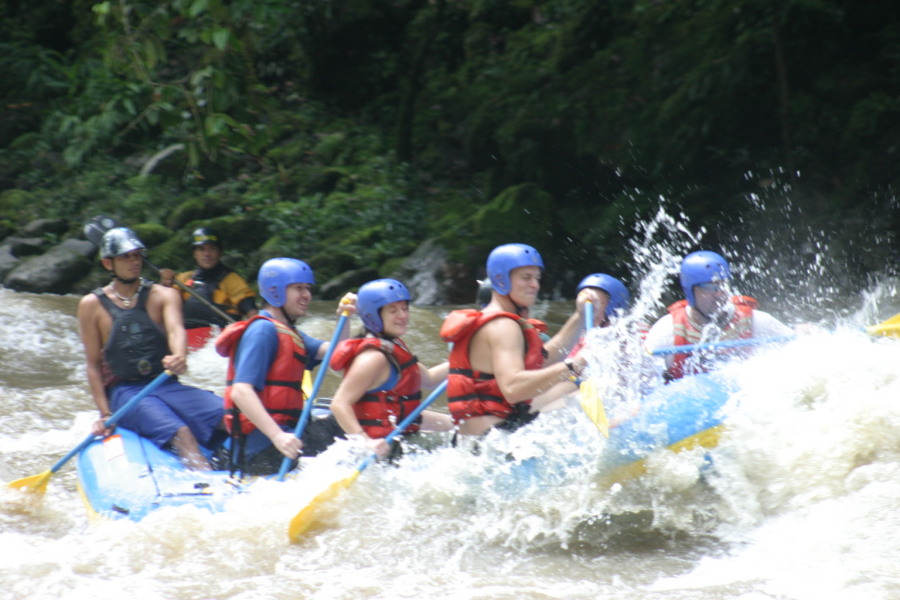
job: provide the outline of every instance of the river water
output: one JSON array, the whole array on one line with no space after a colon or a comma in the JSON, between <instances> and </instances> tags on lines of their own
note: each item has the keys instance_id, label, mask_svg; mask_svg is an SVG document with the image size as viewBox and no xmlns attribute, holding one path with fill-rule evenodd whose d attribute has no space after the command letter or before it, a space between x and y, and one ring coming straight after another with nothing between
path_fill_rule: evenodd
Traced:
<instances>
[{"instance_id":1,"label":"river water","mask_svg":"<svg viewBox=\"0 0 900 600\"><path fill-rule=\"evenodd\" d=\"M278 600L300 598L578 599L623 598L639 600L900 599L900 366L900 341L864 336L857 327L886 319L899 309L895 284L886 281L850 298L840 316L787 344L762 348L745 362L727 366L741 386L732 401L728 426L719 446L711 452L659 453L648 462L648 473L638 480L610 487L601 485L582 458L599 453L604 440L573 401L515 434L492 436L479 454L449 446L446 436L431 442L431 452L409 452L397 467L378 464L365 471L297 545L288 543L286 526L340 459L335 452L305 463L309 476L281 483L263 482L223 513L213 515L188 507L159 510L140 522L89 521L76 488L74 463L54 475L42 501L3 486L0 490L0 599L62 598L199 600L204 599ZM78 297L22 294L0 288L0 481L6 482L45 471L86 436L95 414L86 386L75 313ZM408 342L427 365L445 359L446 347L436 336L441 320L452 307L416 307ZM226 362L208 346L191 356L187 382L222 392ZM316 303L301 326L313 335L328 339L334 329L333 303ZM555 329L563 320L570 303L548 301L536 311ZM509 474L522 459L538 460L540 477L523 483ZM659 298L660 270L646 269L641 288ZM598 376L610 347L592 338L593 366ZM767 307L795 324L799 304ZM605 389L611 414L630 400ZM637 306L649 315L661 310L642 293ZM329 374L322 395L333 390L337 381Z\"/></svg>"}]
</instances>

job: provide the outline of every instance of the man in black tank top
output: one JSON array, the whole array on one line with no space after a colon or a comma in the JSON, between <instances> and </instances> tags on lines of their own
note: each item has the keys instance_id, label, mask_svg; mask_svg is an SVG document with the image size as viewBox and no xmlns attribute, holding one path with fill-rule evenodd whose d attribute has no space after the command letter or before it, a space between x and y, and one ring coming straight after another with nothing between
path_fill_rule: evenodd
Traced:
<instances>
[{"instance_id":1,"label":"man in black tank top","mask_svg":"<svg viewBox=\"0 0 900 600\"><path fill-rule=\"evenodd\" d=\"M110 283L83 297L78 306L79 326L86 357L88 383L100 416L91 429L95 435L110 435L104 421L165 369L177 376L186 372L186 335L182 324L181 303L176 290L141 280L144 246L131 229L117 227L104 233L101 248L101 261L112 277ZM224 430L223 420L224 412L222 399L211 392L180 384L175 377L161 385L118 421L120 426L133 430L162 447L171 447L188 468L202 470L211 468L201 445L209 451L219 436L216 430Z\"/></svg>"}]
</instances>

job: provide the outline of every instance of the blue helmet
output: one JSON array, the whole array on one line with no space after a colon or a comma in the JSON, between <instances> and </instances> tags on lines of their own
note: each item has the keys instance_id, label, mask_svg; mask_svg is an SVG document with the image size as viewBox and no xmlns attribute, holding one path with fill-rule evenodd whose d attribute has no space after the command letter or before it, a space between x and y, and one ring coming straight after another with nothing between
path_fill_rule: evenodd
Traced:
<instances>
[{"instance_id":1,"label":"blue helmet","mask_svg":"<svg viewBox=\"0 0 900 600\"><path fill-rule=\"evenodd\" d=\"M606 308L605 314L607 318L614 316L619 308L623 311L627 309L630 298L629 292L624 284L618 279L609 275L601 273L595 273L585 277L578 285L576 293L585 288L591 287L600 289L608 294L610 298Z\"/></svg>"},{"instance_id":2,"label":"blue helmet","mask_svg":"<svg viewBox=\"0 0 900 600\"><path fill-rule=\"evenodd\" d=\"M711 251L698 251L685 256L681 264L680 281L685 296L690 306L695 307L694 286L700 284L721 281L731 281L732 277L728 263L721 255Z\"/></svg>"},{"instance_id":3,"label":"blue helmet","mask_svg":"<svg viewBox=\"0 0 900 600\"><path fill-rule=\"evenodd\" d=\"M494 289L501 295L507 295L510 291L510 273L513 269L526 266L536 266L543 269L544 265L540 254L531 246L523 244L514 243L497 246L490 254L487 260L487 275Z\"/></svg>"},{"instance_id":4,"label":"blue helmet","mask_svg":"<svg viewBox=\"0 0 900 600\"><path fill-rule=\"evenodd\" d=\"M379 279L368 282L361 286L357 294L357 310L365 328L375 333L381 333L383 329L383 323L380 313L380 309L389 304L400 301L410 301L411 297L409 291L403 283L393 279Z\"/></svg>"},{"instance_id":5,"label":"blue helmet","mask_svg":"<svg viewBox=\"0 0 900 600\"><path fill-rule=\"evenodd\" d=\"M305 262L291 258L274 258L265 262L259 270L258 283L260 294L270 306L277 307L283 306L286 300L286 287L292 284L299 283L315 284L313 270Z\"/></svg>"},{"instance_id":6,"label":"blue helmet","mask_svg":"<svg viewBox=\"0 0 900 600\"><path fill-rule=\"evenodd\" d=\"M101 244L101 258L110 258L123 255L136 250L145 250L145 246L137 236L134 231L126 227L115 227L103 233Z\"/></svg>"}]
</instances>

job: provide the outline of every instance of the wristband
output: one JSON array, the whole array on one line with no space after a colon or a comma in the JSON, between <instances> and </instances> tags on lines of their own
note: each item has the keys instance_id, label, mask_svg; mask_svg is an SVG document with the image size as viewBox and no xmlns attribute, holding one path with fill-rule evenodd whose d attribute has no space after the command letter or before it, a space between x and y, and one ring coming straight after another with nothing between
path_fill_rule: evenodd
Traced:
<instances>
[{"instance_id":1,"label":"wristband","mask_svg":"<svg viewBox=\"0 0 900 600\"><path fill-rule=\"evenodd\" d=\"M568 379L573 382L578 382L579 378L575 368L573 359L568 357L563 360L563 364L568 368L569 374Z\"/></svg>"}]
</instances>

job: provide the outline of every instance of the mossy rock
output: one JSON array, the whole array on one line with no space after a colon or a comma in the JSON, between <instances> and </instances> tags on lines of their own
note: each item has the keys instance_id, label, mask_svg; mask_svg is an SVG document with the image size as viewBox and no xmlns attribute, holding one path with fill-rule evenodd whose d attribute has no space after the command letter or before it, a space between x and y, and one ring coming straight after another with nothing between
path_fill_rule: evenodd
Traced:
<instances>
[{"instance_id":1,"label":"mossy rock","mask_svg":"<svg viewBox=\"0 0 900 600\"><path fill-rule=\"evenodd\" d=\"M223 215L229 212L233 202L217 196L202 196L188 199L177 206L166 218L166 225L173 230L179 230L187 224L197 221L209 220Z\"/></svg>"},{"instance_id":2,"label":"mossy rock","mask_svg":"<svg viewBox=\"0 0 900 600\"><path fill-rule=\"evenodd\" d=\"M308 262L315 272L317 281L326 281L344 272L354 270L366 265L360 265L355 254L349 252L332 250L319 253L309 258Z\"/></svg>"},{"instance_id":3,"label":"mossy rock","mask_svg":"<svg viewBox=\"0 0 900 600\"><path fill-rule=\"evenodd\" d=\"M11 220L3 218L5 219L0 219L0 240L2 240L14 233L16 229L16 226Z\"/></svg>"},{"instance_id":4,"label":"mossy rock","mask_svg":"<svg viewBox=\"0 0 900 600\"><path fill-rule=\"evenodd\" d=\"M161 225L150 223L142 223L133 227L133 230L144 244L149 248L157 247L167 241L173 234L171 230Z\"/></svg>"},{"instance_id":5,"label":"mossy rock","mask_svg":"<svg viewBox=\"0 0 900 600\"><path fill-rule=\"evenodd\" d=\"M0 193L0 216L5 219L13 220L16 218L22 218L23 214L27 212L27 208L36 202L34 195L24 190L18 189L11 189Z\"/></svg>"},{"instance_id":6,"label":"mossy rock","mask_svg":"<svg viewBox=\"0 0 900 600\"><path fill-rule=\"evenodd\" d=\"M399 257L392 257L385 261L378 269L379 277L384 278L394 277L401 269L401 268L407 259L404 255Z\"/></svg>"},{"instance_id":7,"label":"mossy rock","mask_svg":"<svg viewBox=\"0 0 900 600\"><path fill-rule=\"evenodd\" d=\"M161 268L169 268L179 272L189 270L194 268L193 258L183 234L180 232L172 235L162 243L149 249L148 254L149 261Z\"/></svg>"},{"instance_id":8,"label":"mossy rock","mask_svg":"<svg viewBox=\"0 0 900 600\"><path fill-rule=\"evenodd\" d=\"M539 249L554 240L556 203L551 195L534 184L526 183L507 188L477 212L473 220L473 233L477 244L486 252L498 245L508 243L526 243Z\"/></svg>"}]
</instances>

